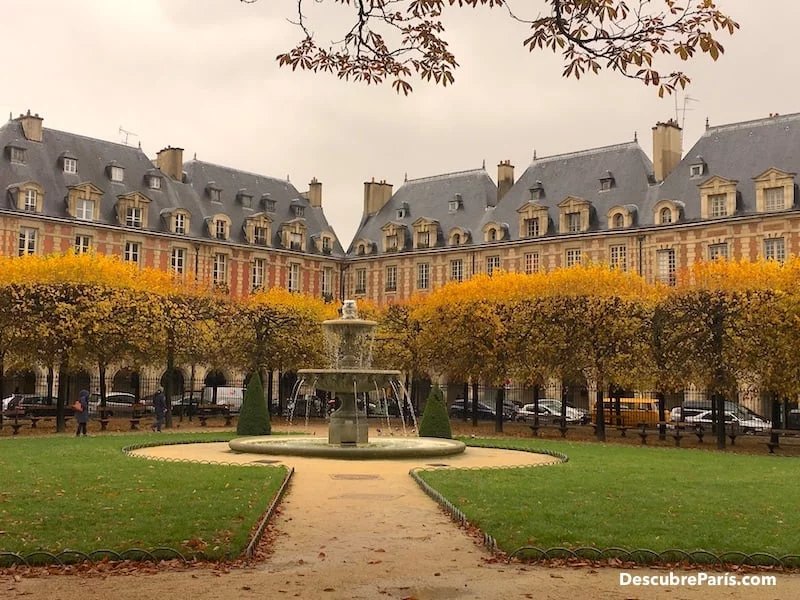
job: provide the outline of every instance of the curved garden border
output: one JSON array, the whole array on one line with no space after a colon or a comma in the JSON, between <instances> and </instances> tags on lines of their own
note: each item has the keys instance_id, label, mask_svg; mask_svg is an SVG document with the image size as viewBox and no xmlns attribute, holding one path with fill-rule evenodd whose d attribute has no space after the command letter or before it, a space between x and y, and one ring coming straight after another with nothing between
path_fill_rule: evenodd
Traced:
<instances>
[{"instance_id":1,"label":"curved garden border","mask_svg":"<svg viewBox=\"0 0 800 600\"><path fill-rule=\"evenodd\" d=\"M738 551L729 551L719 554L704 550L687 551L680 549L669 549L659 552L644 548L629 550L624 548L614 547L602 549L588 546L571 549L564 547L541 548L536 546L522 546L508 554L507 562L529 555L528 561L533 562L560 559L590 560L599 561L614 559L638 564L649 565L676 563L683 563L695 566L780 567L784 569L800 569L800 554L790 554L779 556L766 552L745 553ZM418 471L432 470L428 468L414 468L409 473L427 495L433 499L457 522L462 526L466 526L469 522L465 514L457 507L418 475ZM566 463L570 459L565 454L547 449L529 449L511 446L476 446L496 449L520 451L553 456L558 459L558 463ZM493 553L499 553L496 539L479 529L483 538L483 545ZM532 468L551 465L555 463L543 463L538 465L500 468Z\"/></svg>"},{"instance_id":2,"label":"curved garden border","mask_svg":"<svg viewBox=\"0 0 800 600\"><path fill-rule=\"evenodd\" d=\"M157 562L165 560L179 559L186 567L191 559L176 549L164 546L151 549L132 548L119 552L109 549L98 549L88 552L67 549L57 553L44 550L37 550L23 555L15 552L0 552L0 568L17 565L30 566L54 565L63 566L87 561L94 562L105 560L120 561L131 560ZM242 555L246 559L251 559L263 536L267 524L274 514L283 497L295 470L290 467L279 489L260 519ZM122 453L128 455L135 450L150 447L171 445L228 442L227 438L218 440L190 441L186 440L176 441L137 443L121 448ZM146 458L146 460L215 465L225 465L241 467L263 467L267 465L231 463L167 458Z\"/></svg>"}]
</instances>

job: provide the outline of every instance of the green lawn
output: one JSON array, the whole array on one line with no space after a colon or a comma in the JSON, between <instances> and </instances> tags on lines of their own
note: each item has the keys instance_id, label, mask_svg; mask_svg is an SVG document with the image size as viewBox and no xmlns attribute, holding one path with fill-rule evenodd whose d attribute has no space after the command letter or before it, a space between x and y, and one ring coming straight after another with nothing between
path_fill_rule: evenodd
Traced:
<instances>
[{"instance_id":1,"label":"green lawn","mask_svg":"<svg viewBox=\"0 0 800 600\"><path fill-rule=\"evenodd\" d=\"M26 554L39 549L57 553L66 549L88 552L99 549L111 549L119 552L132 548L152 549L162 546L172 547L188 555L199 555L210 558L238 556L247 543L250 530L267 507L284 479L285 469L281 467L243 467L152 461L124 456L120 450L127 445L149 442L228 440L236 434L165 434L95 436L78 439L72 436L57 436L2 439L0 445L0 550Z\"/></svg>"},{"instance_id":2,"label":"green lawn","mask_svg":"<svg viewBox=\"0 0 800 600\"><path fill-rule=\"evenodd\" d=\"M554 442L534 439L467 440L468 445L496 445L531 449L546 448L569 455L568 463L545 467L495 470L431 471L421 473L422 478L462 510L470 521L495 538L502 550L509 552L527 544L543 548L593 546L598 548L621 547L628 549L648 548L659 552L673 547L689 551L703 549L718 553L732 551L773 553L779 555L800 553L800 542L795 534L800 528L800 462L790 458L725 454L705 451Z\"/></svg>"}]
</instances>

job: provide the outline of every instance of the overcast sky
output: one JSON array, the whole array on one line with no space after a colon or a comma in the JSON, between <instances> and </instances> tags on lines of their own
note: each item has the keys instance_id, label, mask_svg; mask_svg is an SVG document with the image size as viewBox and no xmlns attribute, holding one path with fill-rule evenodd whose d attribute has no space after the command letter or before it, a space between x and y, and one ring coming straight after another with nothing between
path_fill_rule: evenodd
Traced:
<instances>
[{"instance_id":1,"label":"overcast sky","mask_svg":"<svg viewBox=\"0 0 800 600\"><path fill-rule=\"evenodd\" d=\"M125 141L120 127L130 132L127 143L140 144L150 157L167 145L184 147L184 159L198 159L290 180L302 192L313 176L322 181L325 213L345 248L355 233L362 211L364 180L385 179L398 188L405 177L414 178L481 167L483 160L494 180L498 161L510 158L518 176L530 163L535 149L539 157L625 142L637 135L646 153L651 154L651 129L655 122L676 116L675 98L659 99L654 89L609 73L576 81L560 78L561 64L552 54L530 53L521 46L527 30L498 11L465 9L448 10L448 38L460 65L453 88L417 83L411 97L397 96L392 89L342 82L333 76L296 72L278 66L274 58L301 38L298 30L285 19L292 16L296 0L263 0L251 6L232 0L2 0L5 58L0 64L0 114L38 112L48 127L113 141ZM722 37L727 53L716 63L705 57L685 65L694 83L678 99L678 121L684 123L684 152L701 136L707 118L716 125L800 111L794 42L800 11L798 0L718 0L717 5L742 25L734 37ZM325 13L325 23L336 23L335 16Z\"/></svg>"}]
</instances>

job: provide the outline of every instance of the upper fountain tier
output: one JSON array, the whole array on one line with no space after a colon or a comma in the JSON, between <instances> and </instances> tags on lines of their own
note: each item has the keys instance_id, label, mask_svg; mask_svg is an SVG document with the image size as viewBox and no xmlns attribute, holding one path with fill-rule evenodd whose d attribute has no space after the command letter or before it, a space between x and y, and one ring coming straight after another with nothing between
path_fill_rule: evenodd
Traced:
<instances>
[{"instance_id":1,"label":"upper fountain tier","mask_svg":"<svg viewBox=\"0 0 800 600\"><path fill-rule=\"evenodd\" d=\"M323 321L322 326L330 365L330 369L303 369L297 372L318 388L323 390L342 393L358 391L371 391L379 387L385 387L400 376L400 372L395 370L372 370L372 349L377 322L359 318L355 300L345 300L342 307L341 318Z\"/></svg>"}]
</instances>

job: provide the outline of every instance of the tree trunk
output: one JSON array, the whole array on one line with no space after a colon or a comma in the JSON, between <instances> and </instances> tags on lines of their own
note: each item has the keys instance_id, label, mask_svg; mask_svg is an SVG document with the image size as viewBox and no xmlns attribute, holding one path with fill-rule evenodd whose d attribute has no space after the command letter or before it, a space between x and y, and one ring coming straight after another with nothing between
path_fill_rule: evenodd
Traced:
<instances>
[{"instance_id":1,"label":"tree trunk","mask_svg":"<svg viewBox=\"0 0 800 600\"><path fill-rule=\"evenodd\" d=\"M4 357L5 353L0 353L0 402L5 395L4 391L5 387ZM0 405L0 429L3 425L3 407L4 406Z\"/></svg>"},{"instance_id":2,"label":"tree trunk","mask_svg":"<svg viewBox=\"0 0 800 600\"><path fill-rule=\"evenodd\" d=\"M778 395L777 393L772 393L772 413L771 417L772 423L772 429L770 433L770 443L777 444L779 443L779 435L773 431L780 429L781 406ZM784 423L784 427L785 429L788 423Z\"/></svg>"},{"instance_id":3,"label":"tree trunk","mask_svg":"<svg viewBox=\"0 0 800 600\"><path fill-rule=\"evenodd\" d=\"M726 434L725 411L725 396L721 394L716 396L717 402L716 401L717 407L718 420L717 429L717 448L723 451L726 447Z\"/></svg>"},{"instance_id":4,"label":"tree trunk","mask_svg":"<svg viewBox=\"0 0 800 600\"><path fill-rule=\"evenodd\" d=\"M539 408L540 390L540 386L536 383L533 388L533 392L534 416L534 425L537 429L540 425L539 420ZM538 434L538 428L537 430L537 436Z\"/></svg>"},{"instance_id":5,"label":"tree trunk","mask_svg":"<svg viewBox=\"0 0 800 600\"><path fill-rule=\"evenodd\" d=\"M505 388L502 384L497 391L495 405L495 431L499 433L503 433L503 410L505 395Z\"/></svg>"},{"instance_id":6,"label":"tree trunk","mask_svg":"<svg viewBox=\"0 0 800 600\"><path fill-rule=\"evenodd\" d=\"M265 389L266 389L267 406L269 414L272 414L273 394L274 376L274 372L271 368L267 374L268 383Z\"/></svg>"},{"instance_id":7,"label":"tree trunk","mask_svg":"<svg viewBox=\"0 0 800 600\"><path fill-rule=\"evenodd\" d=\"M596 385L596 422L597 426L596 431L596 436L599 441L606 441L605 422L603 394L602 384L598 381Z\"/></svg>"},{"instance_id":8,"label":"tree trunk","mask_svg":"<svg viewBox=\"0 0 800 600\"><path fill-rule=\"evenodd\" d=\"M658 401L659 421L659 440L664 441L666 438L666 427L665 410L666 412L665 403L665 397L663 392L657 392L656 396Z\"/></svg>"},{"instance_id":9,"label":"tree trunk","mask_svg":"<svg viewBox=\"0 0 800 600\"><path fill-rule=\"evenodd\" d=\"M469 418L467 411L468 402L469 394L469 385L468 381L465 381L463 387L463 412L462 416L464 422L467 422Z\"/></svg>"},{"instance_id":10,"label":"tree trunk","mask_svg":"<svg viewBox=\"0 0 800 600\"><path fill-rule=\"evenodd\" d=\"M473 395L472 400L471 408L472 416L472 423L473 427L477 427L478 423L478 401L479 385L477 381L473 381L472 388Z\"/></svg>"},{"instance_id":11,"label":"tree trunk","mask_svg":"<svg viewBox=\"0 0 800 600\"><path fill-rule=\"evenodd\" d=\"M165 425L167 429L171 429L173 425L172 404L172 396L174 395L173 384L173 372L175 367L174 352L172 345L168 345L166 367L167 365L166 380L164 383L164 392L166 400L166 406Z\"/></svg>"},{"instance_id":12,"label":"tree trunk","mask_svg":"<svg viewBox=\"0 0 800 600\"><path fill-rule=\"evenodd\" d=\"M57 413L57 432L62 432L66 431L65 412L65 407L67 406L68 384L69 376L62 363L59 368L59 378L57 394L57 405L56 409Z\"/></svg>"}]
</instances>

